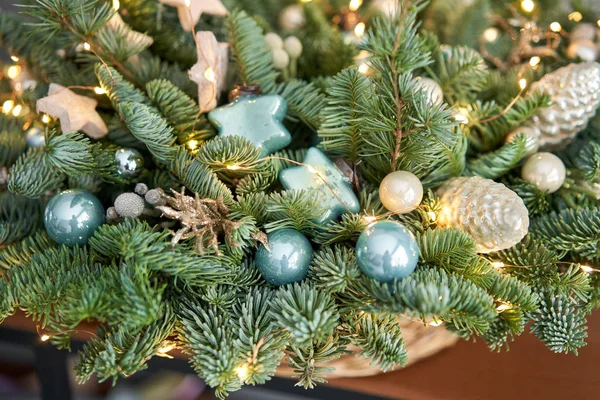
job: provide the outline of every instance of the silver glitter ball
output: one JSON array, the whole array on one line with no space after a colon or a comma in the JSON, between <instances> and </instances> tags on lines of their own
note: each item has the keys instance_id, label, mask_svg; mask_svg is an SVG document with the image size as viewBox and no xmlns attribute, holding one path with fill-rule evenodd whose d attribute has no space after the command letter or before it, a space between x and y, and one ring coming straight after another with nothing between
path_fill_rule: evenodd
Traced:
<instances>
[{"instance_id":1,"label":"silver glitter ball","mask_svg":"<svg viewBox=\"0 0 600 400\"><path fill-rule=\"evenodd\" d=\"M123 148L118 150L115 154L115 158L117 165L117 173L127 179L133 179L139 176L143 170L144 164L144 159L142 155L138 150L130 148Z\"/></svg>"},{"instance_id":2,"label":"silver glitter ball","mask_svg":"<svg viewBox=\"0 0 600 400\"><path fill-rule=\"evenodd\" d=\"M28 147L41 147L45 145L45 134L43 129L34 126L27 130L25 139Z\"/></svg>"}]
</instances>

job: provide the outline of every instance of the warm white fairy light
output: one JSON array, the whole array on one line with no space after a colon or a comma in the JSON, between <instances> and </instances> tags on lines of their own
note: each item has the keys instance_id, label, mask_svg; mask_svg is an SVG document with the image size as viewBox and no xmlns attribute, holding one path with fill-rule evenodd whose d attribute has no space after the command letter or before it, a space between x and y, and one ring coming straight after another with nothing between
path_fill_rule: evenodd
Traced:
<instances>
[{"instance_id":1,"label":"warm white fairy light","mask_svg":"<svg viewBox=\"0 0 600 400\"><path fill-rule=\"evenodd\" d=\"M520 79L519 82L519 87L522 91L523 90L527 87L527 80L525 79Z\"/></svg>"},{"instance_id":2,"label":"warm white fairy light","mask_svg":"<svg viewBox=\"0 0 600 400\"><path fill-rule=\"evenodd\" d=\"M510 305L506 303L502 303L496 307L497 312L501 313L502 312L507 310L511 308L511 306Z\"/></svg>"},{"instance_id":3,"label":"warm white fairy light","mask_svg":"<svg viewBox=\"0 0 600 400\"><path fill-rule=\"evenodd\" d=\"M198 143L199 144L197 140L191 140L187 142L187 145L190 150L194 150L198 147Z\"/></svg>"},{"instance_id":4,"label":"warm white fairy light","mask_svg":"<svg viewBox=\"0 0 600 400\"><path fill-rule=\"evenodd\" d=\"M362 4L362 0L350 0L349 5L350 12L351 11L356 11Z\"/></svg>"},{"instance_id":5,"label":"warm white fairy light","mask_svg":"<svg viewBox=\"0 0 600 400\"><path fill-rule=\"evenodd\" d=\"M12 61L17 62L19 61L19 58L17 56L13 55L10 56L10 57Z\"/></svg>"},{"instance_id":6,"label":"warm white fairy light","mask_svg":"<svg viewBox=\"0 0 600 400\"><path fill-rule=\"evenodd\" d=\"M469 121L467 116L460 112L459 112L454 115L455 120L461 124L467 124Z\"/></svg>"},{"instance_id":7,"label":"warm white fairy light","mask_svg":"<svg viewBox=\"0 0 600 400\"><path fill-rule=\"evenodd\" d=\"M494 261L496 262L492 262L491 265L495 268L504 268L505 264L504 263L499 261Z\"/></svg>"},{"instance_id":8,"label":"warm white fairy light","mask_svg":"<svg viewBox=\"0 0 600 400\"><path fill-rule=\"evenodd\" d=\"M541 58L539 56L535 56L530 59L529 63L531 67L536 67L541 62Z\"/></svg>"},{"instance_id":9,"label":"warm white fairy light","mask_svg":"<svg viewBox=\"0 0 600 400\"><path fill-rule=\"evenodd\" d=\"M165 354L174 349L174 346L170 344L167 344L159 349L158 352L159 353Z\"/></svg>"},{"instance_id":10,"label":"warm white fairy light","mask_svg":"<svg viewBox=\"0 0 600 400\"><path fill-rule=\"evenodd\" d=\"M44 342L50 339L50 336L46 334L45 334L41 336L40 339L43 343Z\"/></svg>"},{"instance_id":11,"label":"warm white fairy light","mask_svg":"<svg viewBox=\"0 0 600 400\"><path fill-rule=\"evenodd\" d=\"M560 23L556 21L554 22L552 22L549 27L554 32L560 32L562 29L562 27Z\"/></svg>"},{"instance_id":12,"label":"warm white fairy light","mask_svg":"<svg viewBox=\"0 0 600 400\"><path fill-rule=\"evenodd\" d=\"M191 5L191 0L185 0L185 6L189 8Z\"/></svg>"},{"instance_id":13,"label":"warm white fairy light","mask_svg":"<svg viewBox=\"0 0 600 400\"><path fill-rule=\"evenodd\" d=\"M522 10L528 13L532 12L535 8L535 3L531 0L522 0L520 4Z\"/></svg>"},{"instance_id":14,"label":"warm white fairy light","mask_svg":"<svg viewBox=\"0 0 600 400\"><path fill-rule=\"evenodd\" d=\"M241 166L237 165L231 165L227 166L227 169L232 170L237 170L241 169Z\"/></svg>"},{"instance_id":15,"label":"warm white fairy light","mask_svg":"<svg viewBox=\"0 0 600 400\"><path fill-rule=\"evenodd\" d=\"M435 212L431 211L427 213L429 218L432 222L435 222L437 219L437 214Z\"/></svg>"},{"instance_id":16,"label":"warm white fairy light","mask_svg":"<svg viewBox=\"0 0 600 400\"><path fill-rule=\"evenodd\" d=\"M363 63L359 65L358 69L359 73L363 74L367 74L369 70L370 69L368 64L367 63Z\"/></svg>"},{"instance_id":17,"label":"warm white fairy light","mask_svg":"<svg viewBox=\"0 0 600 400\"><path fill-rule=\"evenodd\" d=\"M366 26L364 22L361 22L357 24L354 30L355 36L358 37L362 37L364 34Z\"/></svg>"},{"instance_id":18,"label":"warm white fairy light","mask_svg":"<svg viewBox=\"0 0 600 400\"><path fill-rule=\"evenodd\" d=\"M307 170L311 173L312 173L316 174L317 172L317 170L311 166L309 166L311 165L307 166Z\"/></svg>"},{"instance_id":19,"label":"warm white fairy light","mask_svg":"<svg viewBox=\"0 0 600 400\"><path fill-rule=\"evenodd\" d=\"M91 49L91 45L89 43L85 42L84 44L83 42L83 48L87 51L89 51Z\"/></svg>"},{"instance_id":20,"label":"warm white fairy light","mask_svg":"<svg viewBox=\"0 0 600 400\"><path fill-rule=\"evenodd\" d=\"M599 19L596 21L598 26L600 27L600 19Z\"/></svg>"},{"instance_id":21,"label":"warm white fairy light","mask_svg":"<svg viewBox=\"0 0 600 400\"><path fill-rule=\"evenodd\" d=\"M589 273L593 272L594 270L593 268L585 265L581 265L580 267L584 272Z\"/></svg>"},{"instance_id":22,"label":"warm white fairy light","mask_svg":"<svg viewBox=\"0 0 600 400\"><path fill-rule=\"evenodd\" d=\"M443 321L439 320L434 320L430 322L429 321L429 325L433 327L436 327L442 325Z\"/></svg>"},{"instance_id":23,"label":"warm white fairy light","mask_svg":"<svg viewBox=\"0 0 600 400\"><path fill-rule=\"evenodd\" d=\"M583 17L581 13L577 11L575 11L568 15L568 19L576 22L580 22L581 21Z\"/></svg>"},{"instance_id":24,"label":"warm white fairy light","mask_svg":"<svg viewBox=\"0 0 600 400\"><path fill-rule=\"evenodd\" d=\"M365 216L364 219L367 223L371 223L377 220L377 217L373 216Z\"/></svg>"},{"instance_id":25,"label":"warm white fairy light","mask_svg":"<svg viewBox=\"0 0 600 400\"><path fill-rule=\"evenodd\" d=\"M236 370L238 377L241 381L245 381L248 378L249 374L249 369L247 365L243 365L239 367Z\"/></svg>"},{"instance_id":26,"label":"warm white fairy light","mask_svg":"<svg viewBox=\"0 0 600 400\"><path fill-rule=\"evenodd\" d=\"M14 66L10 66L7 71L7 76L11 79L15 79L19 76L21 71L21 67L17 65L12 65Z\"/></svg>"},{"instance_id":27,"label":"warm white fairy light","mask_svg":"<svg viewBox=\"0 0 600 400\"><path fill-rule=\"evenodd\" d=\"M5 114L7 114L13 109L14 105L14 101L12 100L7 100L3 103L2 108L2 112Z\"/></svg>"},{"instance_id":28,"label":"warm white fairy light","mask_svg":"<svg viewBox=\"0 0 600 400\"><path fill-rule=\"evenodd\" d=\"M100 87L95 87L94 90L95 93L99 95L107 93L106 92L106 90Z\"/></svg>"},{"instance_id":29,"label":"warm white fairy light","mask_svg":"<svg viewBox=\"0 0 600 400\"><path fill-rule=\"evenodd\" d=\"M23 107L19 104L14 107L12 111L13 116L17 117L18 116L19 116L21 112Z\"/></svg>"},{"instance_id":30,"label":"warm white fairy light","mask_svg":"<svg viewBox=\"0 0 600 400\"><path fill-rule=\"evenodd\" d=\"M493 27L486 29L483 33L484 39L488 42L493 42L498 38L499 34L499 32L497 28L494 28Z\"/></svg>"},{"instance_id":31,"label":"warm white fairy light","mask_svg":"<svg viewBox=\"0 0 600 400\"><path fill-rule=\"evenodd\" d=\"M115 11L118 11L120 7L120 1L118 0L113 0L112 2L112 6Z\"/></svg>"},{"instance_id":32,"label":"warm white fairy light","mask_svg":"<svg viewBox=\"0 0 600 400\"><path fill-rule=\"evenodd\" d=\"M204 77L210 82L215 82L215 74L214 70L210 67L209 67L205 70L204 75Z\"/></svg>"},{"instance_id":33,"label":"warm white fairy light","mask_svg":"<svg viewBox=\"0 0 600 400\"><path fill-rule=\"evenodd\" d=\"M42 122L46 124L50 122L50 117L46 114L45 113L42 117Z\"/></svg>"}]
</instances>

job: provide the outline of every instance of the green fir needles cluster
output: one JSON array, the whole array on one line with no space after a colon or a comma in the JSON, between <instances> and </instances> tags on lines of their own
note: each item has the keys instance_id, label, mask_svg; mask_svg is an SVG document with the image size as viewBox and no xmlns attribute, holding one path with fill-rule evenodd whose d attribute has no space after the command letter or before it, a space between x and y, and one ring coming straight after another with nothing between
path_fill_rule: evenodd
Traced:
<instances>
[{"instance_id":1,"label":"green fir needles cluster","mask_svg":"<svg viewBox=\"0 0 600 400\"><path fill-rule=\"evenodd\" d=\"M186 353L193 368L222 397L246 384L255 385L269 381L283 361L294 370L300 386L311 389L331 371L328 362L353 352L385 371L407 364L407 353L398 316L442 326L465 338L482 337L494 351L504 348L528 326L552 351L577 353L586 341L586 318L600 302L600 281L589 267L600 263L600 206L596 189L600 182L600 124L596 119L561 156L569 170L564 188L551 196L519 178L519 169L527 153L525 136L505 144L505 137L550 101L544 93L516 97L518 69L496 72L470 41L482 32L491 7L486 0L459 7L459 1L401 1L393 14L367 20L368 29L358 46L330 23L331 11L317 2L302 6L306 27L299 33L304 49L293 80L275 68L264 33L278 30L278 13L290 2L226 0L230 12L226 18L203 15L195 30L212 30L220 42L229 41L228 89L235 83L260 85L263 93L281 95L289 104L285 124L294 137L291 146L265 159L246 137L219 136L197 106L197 87L186 74L197 58L193 36L180 27L175 9L152 0L120 0L125 25L117 30L106 24L115 12L107 1L39 0L24 7L30 23L3 14L0 18L0 44L18 58L39 86L25 91L19 100L32 111L23 116L0 114L0 322L20 309L35 321L55 345L69 347L71 332L84 322L99 325L97 335L84 345L76 370L78 379L116 380L144 369L149 358L174 346ZM66 187L85 188L97 194L108 208L122 192L132 192L135 185L116 172L114 152L122 146L138 149L145 158L145 170L138 180L150 187L187 194L224 205L223 220L238 227L198 254L193 238L172 246L170 232L178 229L177 223L153 213L100 226L84 247L57 245L43 231L43 208L50 197ZM440 203L433 191L449 178L462 175L500 180L522 197L532 219L529 235L513 248L483 256L477 253L475 240L465 232L435 225ZM310 191L285 191L278 183L279 171L303 161L307 148L314 143L332 159L342 157L356 173L353 183L362 210L323 225L316 222L323 212L320 196ZM400 222L415 235L420 251L418 267L409 277L384 284L360 272L354 248L357 238L370 222L365 216L381 216ZM58 83L99 100L97 109L109 128L108 136L96 141L80 133L63 134L56 118L45 125L45 147L28 147L24 133L37 118L34 101L45 95L48 83ZM254 263L255 248L266 233L285 228L297 229L314 244L315 254L305 281L279 287L270 286L261 276ZM390 216L380 202L377 186L392 171L410 171L420 178L426 191L422 204L410 213ZM444 102L431 102L416 77L430 77L443 88ZM450 24L435 34L421 28L421 18ZM128 41L130 28L153 36L153 44ZM369 54L359 70L352 59L360 50ZM2 80L0 95L12 96L11 87ZM529 83L540 76L525 65ZM105 94L96 95L88 88L101 87ZM80 50L84 41L92 51Z\"/></svg>"}]
</instances>

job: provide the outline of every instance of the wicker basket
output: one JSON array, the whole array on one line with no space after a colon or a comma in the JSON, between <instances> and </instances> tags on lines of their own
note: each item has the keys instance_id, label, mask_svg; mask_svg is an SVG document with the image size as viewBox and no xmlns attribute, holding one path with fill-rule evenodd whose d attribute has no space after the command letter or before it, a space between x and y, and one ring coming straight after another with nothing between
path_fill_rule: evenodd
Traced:
<instances>
[{"instance_id":1,"label":"wicker basket","mask_svg":"<svg viewBox=\"0 0 600 400\"><path fill-rule=\"evenodd\" d=\"M421 322L415 322L399 317L399 321L401 326L408 356L408 366L420 360L428 357L444 349L453 345L458 340L458 336L451 333L442 327L434 327L425 325ZM362 377L376 375L382 372L378 367L371 365L367 358L355 356L359 351L359 347L350 346L348 350L352 350L355 354L349 354L331 362L326 366L335 367L334 371L326 376L329 378ZM277 376L290 377L294 375L293 369L285 364L281 364L277 371Z\"/></svg>"}]
</instances>

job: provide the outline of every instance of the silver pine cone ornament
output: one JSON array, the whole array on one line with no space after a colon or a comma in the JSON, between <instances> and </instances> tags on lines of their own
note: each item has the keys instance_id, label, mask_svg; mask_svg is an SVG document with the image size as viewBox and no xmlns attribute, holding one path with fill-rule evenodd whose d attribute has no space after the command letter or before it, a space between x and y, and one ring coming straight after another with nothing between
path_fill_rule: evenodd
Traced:
<instances>
[{"instance_id":1,"label":"silver pine cone ornament","mask_svg":"<svg viewBox=\"0 0 600 400\"><path fill-rule=\"evenodd\" d=\"M504 185L482 177L460 177L451 179L438 189L442 206L438 219L440 225L460 229L470 234L477 243L477 252L486 253L507 249L515 245L527 234L529 225L528 211L520 197Z\"/></svg>"},{"instance_id":2,"label":"silver pine cone ornament","mask_svg":"<svg viewBox=\"0 0 600 400\"><path fill-rule=\"evenodd\" d=\"M600 65L596 61L576 64L570 64L544 76L539 81L532 84L529 92L542 91L551 95L551 101L549 106L540 110L526 125L536 130L539 138L539 142L541 150L555 150L564 146L582 130L594 115L600 103Z\"/></svg>"}]
</instances>

